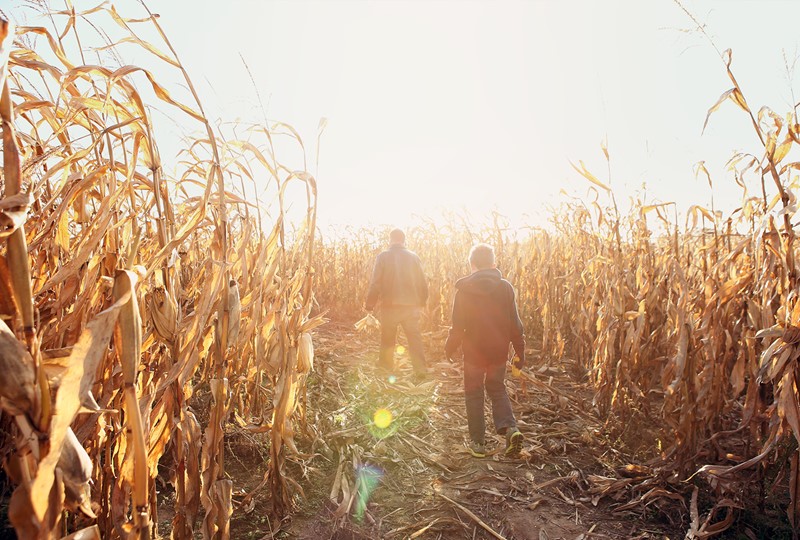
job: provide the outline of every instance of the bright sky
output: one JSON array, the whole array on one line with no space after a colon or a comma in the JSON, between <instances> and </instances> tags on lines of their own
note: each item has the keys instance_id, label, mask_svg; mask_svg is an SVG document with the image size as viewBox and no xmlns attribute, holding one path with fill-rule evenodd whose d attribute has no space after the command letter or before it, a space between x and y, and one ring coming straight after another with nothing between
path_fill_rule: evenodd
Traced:
<instances>
[{"instance_id":1,"label":"bright sky","mask_svg":"<svg viewBox=\"0 0 800 540\"><path fill-rule=\"evenodd\" d=\"M709 187L694 177L693 164L704 159L716 183L717 208L734 209L742 195L724 166L734 150L760 151L748 118L730 101L717 112L701 137L706 111L730 85L716 51L697 33L682 32L695 26L672 0L591 1L344 1L172 0L150 3L198 87L208 114L225 119L259 120L261 115L254 87L239 55L247 62L269 118L292 124L305 139L319 185L321 226L381 224L408 226L415 215L439 215L442 210L464 210L479 219L495 209L517 222L543 223L547 217L545 206L559 203L561 190L584 197L589 184L570 167L569 160L582 160L604 182L608 176L599 143L607 137L612 163L612 184L621 200L637 194L645 184L648 201L676 201L683 210L692 204L709 205ZM797 55L800 3L787 1L685 1L686 7L706 24L719 49L733 48L733 69L754 111L767 104L782 116L791 109L793 81L785 72L784 53L791 63ZM318 123L323 116L329 121L321 142L319 171L313 165ZM128 16L139 16L137 3L127 0L118 9Z\"/></svg>"}]
</instances>

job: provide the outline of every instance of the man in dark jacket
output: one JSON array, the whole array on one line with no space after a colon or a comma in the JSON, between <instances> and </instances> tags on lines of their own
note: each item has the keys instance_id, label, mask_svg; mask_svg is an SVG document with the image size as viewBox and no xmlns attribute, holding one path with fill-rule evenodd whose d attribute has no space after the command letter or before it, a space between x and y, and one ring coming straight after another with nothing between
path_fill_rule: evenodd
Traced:
<instances>
[{"instance_id":1,"label":"man in dark jacket","mask_svg":"<svg viewBox=\"0 0 800 540\"><path fill-rule=\"evenodd\" d=\"M381 343L380 350L379 367L390 372L394 370L394 352L398 325L402 325L408 344L409 352L414 370L417 375L426 375L427 371L419 322L421 310L426 304L428 293L427 285L419 257L405 247L405 235L402 230L396 229L391 231L389 249L379 254L376 260L366 300L366 310L371 312L380 300Z\"/></svg>"},{"instance_id":2,"label":"man in dark jacket","mask_svg":"<svg viewBox=\"0 0 800 540\"><path fill-rule=\"evenodd\" d=\"M506 437L506 455L518 455L524 438L518 430L504 382L510 342L518 358L515 367L521 368L525 361L523 328L517 310L513 286L503 278L496 268L493 248L485 244L478 244L471 249L469 259L473 274L457 281L452 316L452 325L445 347L445 354L450 361L459 348L463 348L465 397L469 432L471 441L470 451L474 457L485 457L484 388L491 401L494 426L498 433Z\"/></svg>"}]
</instances>

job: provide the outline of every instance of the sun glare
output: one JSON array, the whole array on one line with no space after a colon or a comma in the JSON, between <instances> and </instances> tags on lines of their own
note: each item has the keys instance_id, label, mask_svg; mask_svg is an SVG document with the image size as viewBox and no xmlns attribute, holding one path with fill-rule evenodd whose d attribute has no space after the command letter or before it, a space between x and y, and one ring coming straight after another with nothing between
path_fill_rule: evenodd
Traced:
<instances>
[{"instance_id":1,"label":"sun glare","mask_svg":"<svg viewBox=\"0 0 800 540\"><path fill-rule=\"evenodd\" d=\"M374 414L373 419L375 426L381 429L386 429L391 425L392 421L392 412L385 408L382 408L377 410Z\"/></svg>"}]
</instances>

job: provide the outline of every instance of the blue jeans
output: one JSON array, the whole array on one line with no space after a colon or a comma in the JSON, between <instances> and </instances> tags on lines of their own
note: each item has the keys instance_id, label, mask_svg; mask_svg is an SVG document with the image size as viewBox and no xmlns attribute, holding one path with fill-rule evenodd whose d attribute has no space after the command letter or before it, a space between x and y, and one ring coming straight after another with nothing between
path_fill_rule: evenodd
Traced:
<instances>
[{"instance_id":1,"label":"blue jeans","mask_svg":"<svg viewBox=\"0 0 800 540\"><path fill-rule=\"evenodd\" d=\"M484 390L491 401L494 427L498 433L503 434L510 428L516 428L516 423L509 398L504 383L506 367L505 362L486 364L472 361L465 359L463 368L464 374L464 386L469 435L473 442L483 443L485 434L484 401Z\"/></svg>"},{"instance_id":2,"label":"blue jeans","mask_svg":"<svg viewBox=\"0 0 800 540\"><path fill-rule=\"evenodd\" d=\"M408 348L414 370L418 372L426 370L426 364L423 343L419 323L421 308L412 306L383 307L380 312L381 332L381 337L379 367L392 371L394 370L394 354L398 324L402 327L408 343Z\"/></svg>"}]
</instances>

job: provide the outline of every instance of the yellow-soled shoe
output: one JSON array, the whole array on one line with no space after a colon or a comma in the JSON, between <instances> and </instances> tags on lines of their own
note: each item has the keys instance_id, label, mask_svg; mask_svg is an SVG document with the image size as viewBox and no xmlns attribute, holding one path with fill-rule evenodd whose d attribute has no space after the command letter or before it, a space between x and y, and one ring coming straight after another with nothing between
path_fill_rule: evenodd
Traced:
<instances>
[{"instance_id":1,"label":"yellow-soled shoe","mask_svg":"<svg viewBox=\"0 0 800 540\"><path fill-rule=\"evenodd\" d=\"M471 442L468 447L470 454L474 457L478 458L482 458L486 457L485 445L483 443Z\"/></svg>"},{"instance_id":2,"label":"yellow-soled shoe","mask_svg":"<svg viewBox=\"0 0 800 540\"><path fill-rule=\"evenodd\" d=\"M505 456L516 456L520 454L524 438L521 432L516 428L510 428L506 436L507 444L505 452Z\"/></svg>"}]
</instances>

